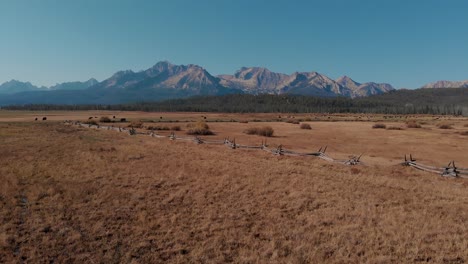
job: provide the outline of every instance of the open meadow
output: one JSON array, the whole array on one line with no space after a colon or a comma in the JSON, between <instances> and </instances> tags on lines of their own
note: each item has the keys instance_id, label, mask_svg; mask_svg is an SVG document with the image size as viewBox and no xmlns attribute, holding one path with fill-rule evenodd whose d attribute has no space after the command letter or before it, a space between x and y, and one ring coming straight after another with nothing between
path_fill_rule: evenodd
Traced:
<instances>
[{"instance_id":1,"label":"open meadow","mask_svg":"<svg viewBox=\"0 0 468 264\"><path fill-rule=\"evenodd\" d=\"M423 164L441 167L454 160L459 167L468 168L468 118L441 116L286 114L156 113L91 111L73 112L52 112L0 111L0 263L34 262L143 263L399 263L468 263L468 179L443 177L402 165L405 154L410 154ZM173 133L184 137L194 125L204 122L214 134L200 137L215 140L229 138L246 145L259 145L266 140L268 145L275 147L281 144L285 148L301 152L311 152L327 146L327 155L339 159L346 159L353 155L361 155L362 165L347 166L312 157L275 156L259 150L231 149L225 146L179 141L64 124L64 120L98 123L118 127L138 126L137 131L148 132L152 128L156 134L167 136ZM275 132L271 138L244 133L248 129L270 127ZM107 116L111 122L100 122Z\"/></svg>"}]
</instances>

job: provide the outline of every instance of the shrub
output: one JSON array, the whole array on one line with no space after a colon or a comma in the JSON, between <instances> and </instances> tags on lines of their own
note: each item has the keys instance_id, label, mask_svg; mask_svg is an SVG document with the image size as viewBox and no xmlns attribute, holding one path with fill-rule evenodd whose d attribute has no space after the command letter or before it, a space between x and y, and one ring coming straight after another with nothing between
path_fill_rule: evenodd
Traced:
<instances>
[{"instance_id":1,"label":"shrub","mask_svg":"<svg viewBox=\"0 0 468 264\"><path fill-rule=\"evenodd\" d=\"M93 125L98 125L98 123L94 120L88 120L84 122L84 124Z\"/></svg>"},{"instance_id":2,"label":"shrub","mask_svg":"<svg viewBox=\"0 0 468 264\"><path fill-rule=\"evenodd\" d=\"M372 128L377 129L385 129L386 127L386 125L381 123L377 123L373 125Z\"/></svg>"},{"instance_id":3,"label":"shrub","mask_svg":"<svg viewBox=\"0 0 468 264\"><path fill-rule=\"evenodd\" d=\"M200 128L209 129L209 127L207 123L203 121L199 121L195 123L190 123L185 126L188 128Z\"/></svg>"},{"instance_id":4,"label":"shrub","mask_svg":"<svg viewBox=\"0 0 468 264\"><path fill-rule=\"evenodd\" d=\"M171 130L176 131L180 131L181 129L181 127L179 126L173 126L172 125Z\"/></svg>"},{"instance_id":5,"label":"shrub","mask_svg":"<svg viewBox=\"0 0 468 264\"><path fill-rule=\"evenodd\" d=\"M439 123L441 124L437 124L437 127L441 129L451 129L453 128L451 124L443 123Z\"/></svg>"},{"instance_id":6,"label":"shrub","mask_svg":"<svg viewBox=\"0 0 468 264\"><path fill-rule=\"evenodd\" d=\"M396 126L391 126L386 129L388 130L404 130L404 128Z\"/></svg>"},{"instance_id":7,"label":"shrub","mask_svg":"<svg viewBox=\"0 0 468 264\"><path fill-rule=\"evenodd\" d=\"M297 120L295 120L289 119L291 120L287 120L286 123L297 124L301 123Z\"/></svg>"},{"instance_id":8,"label":"shrub","mask_svg":"<svg viewBox=\"0 0 468 264\"><path fill-rule=\"evenodd\" d=\"M209 128L208 124L205 123L207 122L201 121L198 122L194 124L187 124L187 126L189 129L187 132L187 134L192 135L214 135L214 134Z\"/></svg>"},{"instance_id":9,"label":"shrub","mask_svg":"<svg viewBox=\"0 0 468 264\"><path fill-rule=\"evenodd\" d=\"M459 133L462 135L467 136L468 136L468 131L464 131Z\"/></svg>"},{"instance_id":10,"label":"shrub","mask_svg":"<svg viewBox=\"0 0 468 264\"><path fill-rule=\"evenodd\" d=\"M127 126L130 127L137 128L141 128L143 127L143 123L140 121L133 121Z\"/></svg>"},{"instance_id":11,"label":"shrub","mask_svg":"<svg viewBox=\"0 0 468 264\"><path fill-rule=\"evenodd\" d=\"M246 120L240 120L239 123L248 123L248 121Z\"/></svg>"},{"instance_id":12,"label":"shrub","mask_svg":"<svg viewBox=\"0 0 468 264\"><path fill-rule=\"evenodd\" d=\"M301 129L305 129L310 130L311 128L311 126L310 125L306 123L302 123L300 126Z\"/></svg>"},{"instance_id":13,"label":"shrub","mask_svg":"<svg viewBox=\"0 0 468 264\"><path fill-rule=\"evenodd\" d=\"M248 134L249 135L256 135L268 137L272 137L274 133L274 129L268 126L263 126L265 127L252 127L245 130L244 133Z\"/></svg>"},{"instance_id":14,"label":"shrub","mask_svg":"<svg viewBox=\"0 0 468 264\"><path fill-rule=\"evenodd\" d=\"M464 124L464 127L468 127L468 124Z\"/></svg>"},{"instance_id":15,"label":"shrub","mask_svg":"<svg viewBox=\"0 0 468 264\"><path fill-rule=\"evenodd\" d=\"M421 125L417 122L414 120L409 120L411 121L407 121L406 124L407 128L421 128Z\"/></svg>"},{"instance_id":16,"label":"shrub","mask_svg":"<svg viewBox=\"0 0 468 264\"><path fill-rule=\"evenodd\" d=\"M170 130L169 127L165 126L149 126L148 125L147 130Z\"/></svg>"},{"instance_id":17,"label":"shrub","mask_svg":"<svg viewBox=\"0 0 468 264\"><path fill-rule=\"evenodd\" d=\"M104 116L100 118L99 122L102 122L107 123L112 122L110 118L106 116Z\"/></svg>"}]
</instances>

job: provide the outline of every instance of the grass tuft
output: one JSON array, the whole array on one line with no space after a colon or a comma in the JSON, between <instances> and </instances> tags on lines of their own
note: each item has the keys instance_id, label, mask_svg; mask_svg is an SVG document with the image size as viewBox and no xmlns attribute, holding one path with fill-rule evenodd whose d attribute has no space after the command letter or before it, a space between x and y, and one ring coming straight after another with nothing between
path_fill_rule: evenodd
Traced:
<instances>
[{"instance_id":1,"label":"grass tuft","mask_svg":"<svg viewBox=\"0 0 468 264\"><path fill-rule=\"evenodd\" d=\"M407 129L408 128L421 128L421 125L417 122L414 120L410 120L406 122Z\"/></svg>"},{"instance_id":2,"label":"grass tuft","mask_svg":"<svg viewBox=\"0 0 468 264\"><path fill-rule=\"evenodd\" d=\"M210 129L207 123L203 121L200 121L194 124L187 124L187 128L189 128L187 132L187 134L192 135L214 135L214 134Z\"/></svg>"},{"instance_id":3,"label":"grass tuft","mask_svg":"<svg viewBox=\"0 0 468 264\"><path fill-rule=\"evenodd\" d=\"M272 137L274 133L274 129L268 126L263 126L265 127L252 127L245 130L244 131L245 134L252 135L256 135L268 137Z\"/></svg>"},{"instance_id":4,"label":"grass tuft","mask_svg":"<svg viewBox=\"0 0 468 264\"><path fill-rule=\"evenodd\" d=\"M386 127L386 125L381 123L377 123L373 125L372 128L375 129L385 129Z\"/></svg>"}]
</instances>

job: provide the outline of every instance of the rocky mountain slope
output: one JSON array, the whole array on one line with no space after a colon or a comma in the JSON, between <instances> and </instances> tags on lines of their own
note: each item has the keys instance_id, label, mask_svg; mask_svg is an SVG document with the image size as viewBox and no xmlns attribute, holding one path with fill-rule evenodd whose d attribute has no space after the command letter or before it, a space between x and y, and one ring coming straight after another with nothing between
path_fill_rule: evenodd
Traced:
<instances>
[{"instance_id":1,"label":"rocky mountain slope","mask_svg":"<svg viewBox=\"0 0 468 264\"><path fill-rule=\"evenodd\" d=\"M283 93L317 96L335 96L358 97L384 93L395 89L391 85L383 83L382 84L372 82L360 84L345 75L337 80L333 80L326 76L316 72L296 72L290 75L279 73L275 73L265 68L253 67L243 67L233 75L222 75L218 76L221 80L221 84L225 86L242 90L246 93L257 94L267 93L270 94L285 94Z\"/></svg>"}]
</instances>

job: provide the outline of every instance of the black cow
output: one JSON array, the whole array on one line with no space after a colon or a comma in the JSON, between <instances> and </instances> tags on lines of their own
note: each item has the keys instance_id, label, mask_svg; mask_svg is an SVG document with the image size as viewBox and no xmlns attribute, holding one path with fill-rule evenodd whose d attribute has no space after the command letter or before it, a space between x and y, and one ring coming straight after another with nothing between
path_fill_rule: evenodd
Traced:
<instances>
[{"instance_id":1,"label":"black cow","mask_svg":"<svg viewBox=\"0 0 468 264\"><path fill-rule=\"evenodd\" d=\"M43 121L47 120L47 117L43 117L42 119Z\"/></svg>"}]
</instances>

